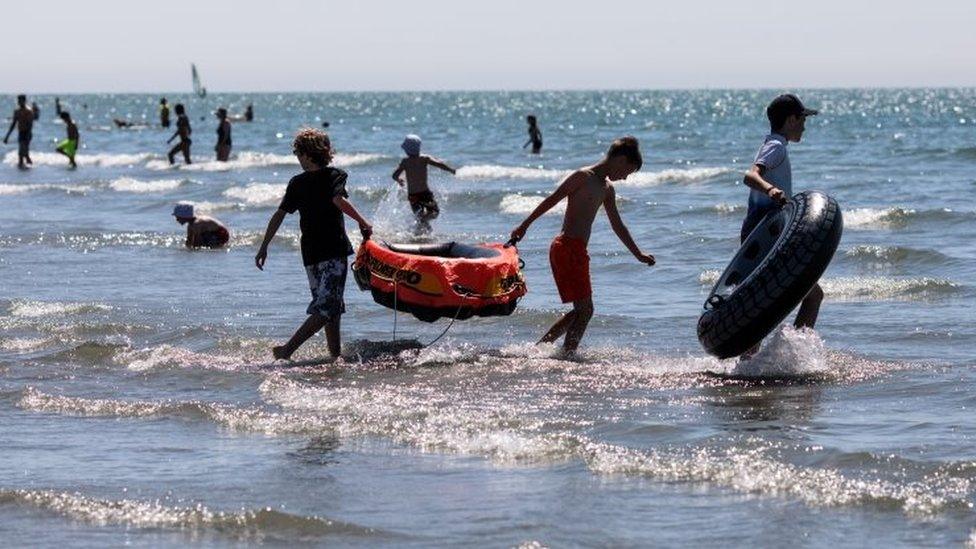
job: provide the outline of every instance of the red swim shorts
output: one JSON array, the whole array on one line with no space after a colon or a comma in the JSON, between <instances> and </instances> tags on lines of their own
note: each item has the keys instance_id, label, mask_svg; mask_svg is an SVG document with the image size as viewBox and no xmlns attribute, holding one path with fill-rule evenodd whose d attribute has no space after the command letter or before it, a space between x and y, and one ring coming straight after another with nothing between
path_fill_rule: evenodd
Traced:
<instances>
[{"instance_id":1,"label":"red swim shorts","mask_svg":"<svg viewBox=\"0 0 976 549\"><path fill-rule=\"evenodd\" d=\"M568 303L592 297L592 292L589 269L589 257L586 243L581 239L570 237L560 234L551 243L549 255L552 271L559 294L563 303Z\"/></svg>"}]
</instances>

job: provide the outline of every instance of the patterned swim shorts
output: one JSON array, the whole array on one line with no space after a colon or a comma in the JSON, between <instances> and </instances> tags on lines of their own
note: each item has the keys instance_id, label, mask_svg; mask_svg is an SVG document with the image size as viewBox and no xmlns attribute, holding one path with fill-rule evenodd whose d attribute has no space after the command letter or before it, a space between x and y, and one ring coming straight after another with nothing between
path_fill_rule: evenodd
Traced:
<instances>
[{"instance_id":1,"label":"patterned swim shorts","mask_svg":"<svg viewBox=\"0 0 976 549\"><path fill-rule=\"evenodd\" d=\"M312 298L307 310L307 314L316 314L323 317L328 321L336 319L346 311L343 298L348 266L347 257L340 257L327 260L305 267L309 282Z\"/></svg>"}]
</instances>

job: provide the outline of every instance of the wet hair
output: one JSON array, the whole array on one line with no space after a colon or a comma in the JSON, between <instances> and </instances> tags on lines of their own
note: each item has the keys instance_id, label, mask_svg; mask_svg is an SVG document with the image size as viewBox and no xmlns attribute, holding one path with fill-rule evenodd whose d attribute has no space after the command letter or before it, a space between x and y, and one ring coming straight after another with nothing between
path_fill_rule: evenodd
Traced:
<instances>
[{"instance_id":1,"label":"wet hair","mask_svg":"<svg viewBox=\"0 0 976 549\"><path fill-rule=\"evenodd\" d=\"M297 132L293 144L295 155L301 154L312 160L317 165L322 166L326 166L330 164L333 157L333 152L329 136L325 132L312 128L303 128Z\"/></svg>"},{"instance_id":2,"label":"wet hair","mask_svg":"<svg viewBox=\"0 0 976 549\"><path fill-rule=\"evenodd\" d=\"M70 121L70 113L67 111L62 110L60 114L60 118L65 121Z\"/></svg>"},{"instance_id":3,"label":"wet hair","mask_svg":"<svg viewBox=\"0 0 976 549\"><path fill-rule=\"evenodd\" d=\"M162 104L166 103L166 98L164 97L160 99L160 103Z\"/></svg>"},{"instance_id":4,"label":"wet hair","mask_svg":"<svg viewBox=\"0 0 976 549\"><path fill-rule=\"evenodd\" d=\"M17 95L17 99L18 103L26 103L26 95L22 94Z\"/></svg>"},{"instance_id":5,"label":"wet hair","mask_svg":"<svg viewBox=\"0 0 976 549\"><path fill-rule=\"evenodd\" d=\"M529 114L531 115L527 115L526 119L528 123L534 125L537 123L537 119L535 115Z\"/></svg>"},{"instance_id":6,"label":"wet hair","mask_svg":"<svg viewBox=\"0 0 976 549\"><path fill-rule=\"evenodd\" d=\"M222 107L217 109L217 115L222 117L226 117L227 115L227 109Z\"/></svg>"},{"instance_id":7,"label":"wet hair","mask_svg":"<svg viewBox=\"0 0 976 549\"><path fill-rule=\"evenodd\" d=\"M182 103L177 103L174 108L175 111L177 115L185 114L185 109Z\"/></svg>"},{"instance_id":8,"label":"wet hair","mask_svg":"<svg viewBox=\"0 0 976 549\"><path fill-rule=\"evenodd\" d=\"M643 162L639 147L639 143L636 137L630 136L626 136L614 140L611 144L606 155L608 159L618 156L624 156L630 164L634 165L639 170Z\"/></svg>"}]
</instances>

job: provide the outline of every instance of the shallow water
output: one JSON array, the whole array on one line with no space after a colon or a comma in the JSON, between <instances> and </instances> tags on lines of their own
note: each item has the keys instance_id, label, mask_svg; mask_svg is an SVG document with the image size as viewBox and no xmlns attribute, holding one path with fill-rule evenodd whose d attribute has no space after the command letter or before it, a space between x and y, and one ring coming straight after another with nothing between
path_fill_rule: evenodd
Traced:
<instances>
[{"instance_id":1,"label":"shallow water","mask_svg":"<svg viewBox=\"0 0 976 549\"><path fill-rule=\"evenodd\" d=\"M0 531L9 544L205 544L460 545L789 545L972 545L975 539L975 316L974 90L830 90L800 94L824 114L809 120L803 143L790 145L796 189L819 188L835 196L844 210L846 233L822 283L827 295L816 334L785 329L747 366L708 358L698 346L694 327L704 298L735 248L746 196L740 177L764 137L766 91L217 95L204 101L184 97L194 124L194 165L168 167L164 129L114 129L110 119L153 120L156 97L130 95L66 97L83 133L78 170L70 171L52 148L65 130L53 120L52 97L37 98L45 112L35 131L33 170L17 171L14 147L6 147L0 169L0 338ZM300 351L296 368L271 364L267 348L287 338L303 317L308 295L298 247L297 219L286 220L263 273L252 267L256 245L296 166L289 139L297 127L329 120L339 166L349 171L351 197L390 241L410 234L410 210L390 179L404 133L422 134L426 151L459 168L457 177L431 173L443 214L434 227L438 240L501 241L568 170L596 160L615 136L634 133L644 144L645 169L618 185L619 208L639 244L659 258L651 270L632 259L600 216L590 248L597 310L578 360L561 360L554 347L531 345L561 310L545 256L560 215L541 217L520 247L530 291L512 317L460 321L434 347L423 347L444 329L400 314L393 343L393 314L348 284L342 361L323 365L324 341L317 339ZM229 250L187 252L170 208L186 199L231 225ZM238 113L253 100L257 121L235 124L232 162L211 161L217 105ZM547 147L538 158L521 152L525 112L538 114Z\"/></svg>"}]
</instances>

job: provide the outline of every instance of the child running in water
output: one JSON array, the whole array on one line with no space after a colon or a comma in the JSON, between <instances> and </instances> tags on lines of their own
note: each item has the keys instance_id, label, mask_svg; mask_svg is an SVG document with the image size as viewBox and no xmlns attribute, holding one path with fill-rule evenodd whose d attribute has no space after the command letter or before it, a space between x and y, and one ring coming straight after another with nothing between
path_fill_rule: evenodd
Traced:
<instances>
[{"instance_id":1,"label":"child running in water","mask_svg":"<svg viewBox=\"0 0 976 549\"><path fill-rule=\"evenodd\" d=\"M570 354L576 350L593 314L592 294L587 247L595 217L602 205L607 214L611 227L626 248L642 263L653 266L656 260L652 255L643 253L634 241L619 215L613 181L623 180L643 166L637 138L626 136L613 141L604 159L595 164L575 171L564 179L555 192L546 198L510 235L514 242L521 240L531 223L567 197L568 203L560 234L551 243L549 255L552 270L562 303L573 303L573 309L557 321L539 342L553 342L565 334L564 350Z\"/></svg>"},{"instance_id":2,"label":"child running in water","mask_svg":"<svg viewBox=\"0 0 976 549\"><path fill-rule=\"evenodd\" d=\"M226 226L215 218L195 215L193 205L188 203L179 203L174 208L173 215L178 223L187 225L187 234L185 246L189 248L207 247L212 249L223 247L229 241L230 235Z\"/></svg>"},{"instance_id":3,"label":"child running in water","mask_svg":"<svg viewBox=\"0 0 976 549\"><path fill-rule=\"evenodd\" d=\"M319 130L308 128L300 131L295 137L293 150L304 171L290 180L278 209L270 219L261 246L255 257L255 265L262 270L267 257L268 246L287 214L299 211L300 219L302 257L313 298L307 309L308 317L286 344L272 348L274 359L288 359L307 340L321 329L325 328L329 353L334 359L340 355L340 319L345 310L343 297L348 265L348 256L354 252L345 230L343 213L357 221L364 239L368 239L373 228L349 201L346 189L347 174L342 170L329 166L333 153L329 137Z\"/></svg>"},{"instance_id":4,"label":"child running in water","mask_svg":"<svg viewBox=\"0 0 976 549\"><path fill-rule=\"evenodd\" d=\"M69 160L70 167L76 168L75 156L79 146L80 138L78 127L71 118L70 113L62 110L59 115L66 125L67 138L57 145L56 151L66 156Z\"/></svg>"},{"instance_id":5,"label":"child running in water","mask_svg":"<svg viewBox=\"0 0 976 549\"><path fill-rule=\"evenodd\" d=\"M428 166L433 166L442 170L455 174L456 170L437 159L429 156L420 154L422 142L419 136L411 134L406 136L401 147L408 156L402 160L391 176L399 185L403 186L405 181L400 177L405 171L408 194L408 199L417 221L418 232L426 233L431 231L430 220L438 218L440 208L428 186Z\"/></svg>"}]
</instances>

